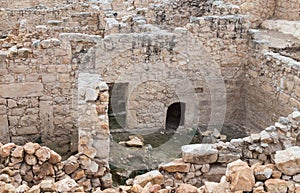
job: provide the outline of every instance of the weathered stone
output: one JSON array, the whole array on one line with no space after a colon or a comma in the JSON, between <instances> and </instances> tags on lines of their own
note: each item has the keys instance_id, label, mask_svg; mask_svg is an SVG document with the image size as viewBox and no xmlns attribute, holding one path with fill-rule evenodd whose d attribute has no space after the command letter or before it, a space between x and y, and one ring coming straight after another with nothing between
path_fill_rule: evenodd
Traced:
<instances>
[{"instance_id":1,"label":"weathered stone","mask_svg":"<svg viewBox=\"0 0 300 193\"><path fill-rule=\"evenodd\" d=\"M230 190L233 191L251 191L255 184L255 180L252 169L249 167L247 163L240 160L238 160L227 165L226 176L227 179L230 183Z\"/></svg>"},{"instance_id":2,"label":"weathered stone","mask_svg":"<svg viewBox=\"0 0 300 193\"><path fill-rule=\"evenodd\" d=\"M18 158L23 158L24 152L24 150L22 146L17 146L13 151L11 155L12 156Z\"/></svg>"},{"instance_id":3,"label":"weathered stone","mask_svg":"<svg viewBox=\"0 0 300 193\"><path fill-rule=\"evenodd\" d=\"M292 118L296 121L300 121L300 111L295 111L291 114L292 116Z\"/></svg>"},{"instance_id":4,"label":"weathered stone","mask_svg":"<svg viewBox=\"0 0 300 193\"><path fill-rule=\"evenodd\" d=\"M131 139L130 140L125 142L125 145L129 147L143 147L144 145L143 141L139 138L137 137L135 137Z\"/></svg>"},{"instance_id":5,"label":"weathered stone","mask_svg":"<svg viewBox=\"0 0 300 193\"><path fill-rule=\"evenodd\" d=\"M300 174L295 175L293 176L293 180L298 183L300 183Z\"/></svg>"},{"instance_id":6,"label":"weathered stone","mask_svg":"<svg viewBox=\"0 0 300 193\"><path fill-rule=\"evenodd\" d=\"M51 152L49 148L45 147L40 147L35 153L35 154L39 161L44 162L50 159L51 155Z\"/></svg>"},{"instance_id":7,"label":"weathered stone","mask_svg":"<svg viewBox=\"0 0 300 193\"><path fill-rule=\"evenodd\" d=\"M218 150L217 150L215 145L211 144L197 144L193 145L186 145L182 147L182 157L184 162L199 164L203 164L212 163L216 162L218 158Z\"/></svg>"},{"instance_id":8,"label":"weathered stone","mask_svg":"<svg viewBox=\"0 0 300 193\"><path fill-rule=\"evenodd\" d=\"M221 183L211 182L204 182L205 188L205 192L208 193L225 193L227 189L228 190L229 190L229 186L230 184L225 180L227 179L223 177L220 182Z\"/></svg>"},{"instance_id":9,"label":"weathered stone","mask_svg":"<svg viewBox=\"0 0 300 193\"><path fill-rule=\"evenodd\" d=\"M28 142L30 143L26 143L24 146L24 149L27 154L32 155L36 152L36 150L40 148L40 145L36 143Z\"/></svg>"},{"instance_id":10,"label":"weathered stone","mask_svg":"<svg viewBox=\"0 0 300 193\"><path fill-rule=\"evenodd\" d=\"M55 132L54 121L53 107L52 103L54 102L46 101L40 101L39 104L39 114L41 122L42 136L42 140L44 141L48 141L46 140L50 138L49 137L53 136L54 132Z\"/></svg>"},{"instance_id":11,"label":"weathered stone","mask_svg":"<svg viewBox=\"0 0 300 193\"><path fill-rule=\"evenodd\" d=\"M15 193L15 191L16 191L14 186L11 184L5 184L4 187L3 193Z\"/></svg>"},{"instance_id":12,"label":"weathered stone","mask_svg":"<svg viewBox=\"0 0 300 193\"><path fill-rule=\"evenodd\" d=\"M77 161L69 160L68 160L65 165L64 168L64 170L66 174L70 174L74 172L75 170L79 168L79 163Z\"/></svg>"},{"instance_id":13,"label":"weathered stone","mask_svg":"<svg viewBox=\"0 0 300 193\"><path fill-rule=\"evenodd\" d=\"M29 154L25 155L25 160L26 164L30 165L34 165L37 164L37 159L34 155L30 155Z\"/></svg>"},{"instance_id":14,"label":"weathered stone","mask_svg":"<svg viewBox=\"0 0 300 193\"><path fill-rule=\"evenodd\" d=\"M55 184L52 180L42 180L40 184L40 187L42 191L49 192L56 191L57 188Z\"/></svg>"},{"instance_id":15,"label":"weathered stone","mask_svg":"<svg viewBox=\"0 0 300 193\"><path fill-rule=\"evenodd\" d=\"M107 174L102 177L101 176L101 180L102 188L106 189L104 188L110 188L111 187L113 182L112 181L112 175L109 173L107 173Z\"/></svg>"},{"instance_id":16,"label":"weathered stone","mask_svg":"<svg viewBox=\"0 0 300 193\"><path fill-rule=\"evenodd\" d=\"M219 153L218 159L217 162L222 163L229 163L237 160L240 159L241 156L238 154L230 153L226 154L222 153Z\"/></svg>"},{"instance_id":17,"label":"weathered stone","mask_svg":"<svg viewBox=\"0 0 300 193\"><path fill-rule=\"evenodd\" d=\"M268 192L277 193L286 193L288 189L287 186L286 182L284 180L276 179L270 179L265 182L266 189Z\"/></svg>"},{"instance_id":18,"label":"weathered stone","mask_svg":"<svg viewBox=\"0 0 300 193\"><path fill-rule=\"evenodd\" d=\"M193 186L189 184L182 184L176 189L176 193L197 193L197 187Z\"/></svg>"},{"instance_id":19,"label":"weathered stone","mask_svg":"<svg viewBox=\"0 0 300 193\"><path fill-rule=\"evenodd\" d=\"M3 157L8 157L10 155L11 151L11 149L15 147L16 145L13 143L10 143L6 144L2 146L1 145L0 152L0 156Z\"/></svg>"},{"instance_id":20,"label":"weathered stone","mask_svg":"<svg viewBox=\"0 0 300 193\"><path fill-rule=\"evenodd\" d=\"M136 176L134 179L133 183L136 184L143 186L141 187L145 186L148 182L151 182L153 184L160 184L160 185L164 183L163 175L158 171L156 170L149 172L142 175Z\"/></svg>"},{"instance_id":21,"label":"weathered stone","mask_svg":"<svg viewBox=\"0 0 300 193\"><path fill-rule=\"evenodd\" d=\"M54 164L55 164L61 161L61 159L62 159L60 155L52 150L50 152L50 156L49 163Z\"/></svg>"},{"instance_id":22,"label":"weathered stone","mask_svg":"<svg viewBox=\"0 0 300 193\"><path fill-rule=\"evenodd\" d=\"M76 189L74 188L78 187L78 184L74 181L76 180L65 178L67 179L64 179L60 181L56 182L57 191L60 192L71 192L69 191Z\"/></svg>"},{"instance_id":23,"label":"weathered stone","mask_svg":"<svg viewBox=\"0 0 300 193\"><path fill-rule=\"evenodd\" d=\"M299 166L300 160L300 147L296 146L294 147L292 147L285 150L279 151L276 152L275 157L275 163L277 168L283 173L287 175L294 175L298 173L300 173L300 164Z\"/></svg>"},{"instance_id":24,"label":"weathered stone","mask_svg":"<svg viewBox=\"0 0 300 193\"><path fill-rule=\"evenodd\" d=\"M0 138L1 142L6 143L10 142L9 141L9 128L7 115L0 115Z\"/></svg>"},{"instance_id":25,"label":"weathered stone","mask_svg":"<svg viewBox=\"0 0 300 193\"><path fill-rule=\"evenodd\" d=\"M32 186L29 190L28 193L40 193L41 192L40 187L40 185L36 185Z\"/></svg>"},{"instance_id":26,"label":"weathered stone","mask_svg":"<svg viewBox=\"0 0 300 193\"><path fill-rule=\"evenodd\" d=\"M39 83L15 83L13 84L4 84L0 85L0 97L6 98L10 98L25 97L23 96L29 97L42 96L43 89L43 84Z\"/></svg>"},{"instance_id":27,"label":"weathered stone","mask_svg":"<svg viewBox=\"0 0 300 193\"><path fill-rule=\"evenodd\" d=\"M254 174L255 178L258 180L263 181L268 179L272 176L274 165L268 165L262 166L262 165L258 163L258 164L253 165L252 167Z\"/></svg>"},{"instance_id":28,"label":"weathered stone","mask_svg":"<svg viewBox=\"0 0 300 193\"><path fill-rule=\"evenodd\" d=\"M95 148L88 146L82 146L80 150L82 153L91 158L94 158L97 154L97 150Z\"/></svg>"},{"instance_id":29,"label":"weathered stone","mask_svg":"<svg viewBox=\"0 0 300 193\"><path fill-rule=\"evenodd\" d=\"M30 188L25 184L22 185L16 188L15 192L19 193L23 193L27 192Z\"/></svg>"},{"instance_id":30,"label":"weathered stone","mask_svg":"<svg viewBox=\"0 0 300 193\"><path fill-rule=\"evenodd\" d=\"M182 159L177 159L169 163L160 165L159 168L160 170L164 170L171 173L178 172L186 173L189 172L190 168L190 164L188 163L183 162Z\"/></svg>"},{"instance_id":31,"label":"weathered stone","mask_svg":"<svg viewBox=\"0 0 300 193\"><path fill-rule=\"evenodd\" d=\"M261 142L266 143L271 143L273 140L269 133L267 131L263 130L260 134L260 136Z\"/></svg>"}]
</instances>

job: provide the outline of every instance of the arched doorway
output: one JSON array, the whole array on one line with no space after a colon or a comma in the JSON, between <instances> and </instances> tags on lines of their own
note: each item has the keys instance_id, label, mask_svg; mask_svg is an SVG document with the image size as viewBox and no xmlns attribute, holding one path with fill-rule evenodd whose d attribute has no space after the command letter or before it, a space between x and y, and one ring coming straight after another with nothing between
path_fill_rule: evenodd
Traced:
<instances>
[{"instance_id":1,"label":"arched doorway","mask_svg":"<svg viewBox=\"0 0 300 193\"><path fill-rule=\"evenodd\" d=\"M166 129L171 129L175 130L180 126L184 125L185 113L185 103L177 102L172 104L168 107L166 119Z\"/></svg>"}]
</instances>

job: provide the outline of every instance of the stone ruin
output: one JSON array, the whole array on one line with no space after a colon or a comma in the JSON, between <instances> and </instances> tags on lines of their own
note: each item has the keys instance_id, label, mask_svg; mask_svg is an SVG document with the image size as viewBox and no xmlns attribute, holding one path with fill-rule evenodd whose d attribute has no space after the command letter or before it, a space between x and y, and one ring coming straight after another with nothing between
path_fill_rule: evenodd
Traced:
<instances>
[{"instance_id":1,"label":"stone ruin","mask_svg":"<svg viewBox=\"0 0 300 193\"><path fill-rule=\"evenodd\" d=\"M120 164L129 170L136 166L131 151L157 166L167 159L150 160L149 149L119 148L118 143L112 143L111 134L122 132L142 133L163 132L169 128L181 134L177 138L200 128L201 133L210 133L206 142L214 145L185 146L193 139L188 134L184 140L155 149L162 158L174 149L180 152L182 145L183 160L177 161L182 169L174 173L164 166L160 166L163 183L171 188L186 183L199 187L206 184L206 192L212 192L206 182L233 182L221 179L231 162L241 159L253 167L257 163L274 164L263 169L284 173L277 178L298 184L297 175L288 173L276 162L277 150L299 152L295 147L299 127L297 111L287 119L282 119L272 127L279 117L283 117L300 108L300 81L299 64L300 26L300 1L268 0L225 0L221 1L211 0L133 0L121 1L89 0L35 1L24 0L15 2L1 1L0 48L0 140L4 144L1 148L2 180L8 192L22 184L30 187L35 185L36 191L55 192L60 184L70 183L62 180L72 178L72 191L97 191L111 186L110 162ZM238 138L226 143L219 139L220 133ZM214 153L207 155L197 151L203 147ZM285 191L297 192L290 187L287 183ZM197 155L185 154L186 148ZM207 162L199 163L202 155ZM61 161L60 153L67 161ZM252 186L243 190L252 191ZM25 145L33 146L28 150ZM115 119L118 125L114 129ZM234 133L243 133L239 137ZM148 183L136 183L144 186ZM125 167L132 162L132 167ZM29 171L31 178L26 178Z\"/></svg>"}]
</instances>

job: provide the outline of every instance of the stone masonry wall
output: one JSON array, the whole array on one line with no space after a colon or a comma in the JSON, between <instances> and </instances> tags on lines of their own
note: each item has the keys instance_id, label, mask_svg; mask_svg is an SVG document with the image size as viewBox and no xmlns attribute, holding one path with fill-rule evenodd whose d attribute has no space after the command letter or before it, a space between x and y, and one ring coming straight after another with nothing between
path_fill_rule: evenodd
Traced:
<instances>
[{"instance_id":1,"label":"stone masonry wall","mask_svg":"<svg viewBox=\"0 0 300 193\"><path fill-rule=\"evenodd\" d=\"M236 5L240 7L240 13L249 16L252 23L252 27L255 28L259 26L264 20L272 18L274 14L276 7L276 1L274 0L228 0L223 1L226 3L230 3Z\"/></svg>"},{"instance_id":2,"label":"stone masonry wall","mask_svg":"<svg viewBox=\"0 0 300 193\"><path fill-rule=\"evenodd\" d=\"M282 116L291 112L293 108L298 109L300 108L299 87L300 84L299 79L299 62L291 58L269 51L263 51L262 45L256 43L257 49L255 53L254 51L249 59L249 62L246 68L247 70L247 83L245 89L245 95L247 114L246 121L251 128L258 128L261 126L265 127L269 123L274 122L278 116Z\"/></svg>"},{"instance_id":3,"label":"stone masonry wall","mask_svg":"<svg viewBox=\"0 0 300 193\"><path fill-rule=\"evenodd\" d=\"M277 0L276 3L275 17L279 19L282 19L299 21L300 17L300 1L298 0Z\"/></svg>"},{"instance_id":4,"label":"stone masonry wall","mask_svg":"<svg viewBox=\"0 0 300 193\"><path fill-rule=\"evenodd\" d=\"M6 9L0 10L0 14L2 19L0 26L2 36L7 36L8 32L17 35L19 27L23 29L23 33L34 33L42 28L44 31L46 30L41 27L48 26L48 30L51 34L52 37L57 37L59 33L66 32L72 32L94 34L102 34L102 29L105 25L103 19L102 12L99 11L100 7L93 7L89 4L83 3L78 2L59 6L54 8L41 7L24 9Z\"/></svg>"},{"instance_id":5,"label":"stone masonry wall","mask_svg":"<svg viewBox=\"0 0 300 193\"><path fill-rule=\"evenodd\" d=\"M229 142L219 142L215 144L199 144L187 145L182 147L182 159L172 161L174 162L162 164L160 167L161 172L164 176L165 180L165 185L170 186L176 186L182 183L187 183L199 187L201 186L207 181L219 182L222 176L225 175L227 164L239 159L246 161L250 166L257 165L265 165L275 163L275 155L276 151L284 150L296 145L296 141L299 135L299 126L300 114L298 110L286 117L280 117L278 121L273 125L268 127L259 133L252 134L248 137L237 139L233 139ZM277 178L292 179L292 175L284 175L273 167L273 171L270 173L269 178L273 175L272 172L279 174ZM262 171L258 171L254 173L256 177L263 177L267 174Z\"/></svg>"}]
</instances>

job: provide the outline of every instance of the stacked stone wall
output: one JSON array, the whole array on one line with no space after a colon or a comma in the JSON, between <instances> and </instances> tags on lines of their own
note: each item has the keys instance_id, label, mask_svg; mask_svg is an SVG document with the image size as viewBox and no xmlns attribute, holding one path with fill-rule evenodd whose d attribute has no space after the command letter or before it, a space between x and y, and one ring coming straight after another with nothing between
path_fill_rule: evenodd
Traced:
<instances>
[{"instance_id":1,"label":"stacked stone wall","mask_svg":"<svg viewBox=\"0 0 300 193\"><path fill-rule=\"evenodd\" d=\"M199 187L208 181L219 182L225 174L228 164L240 159L246 161L251 166L273 164L275 163L275 155L277 151L288 149L296 145L296 140L299 133L299 119L300 113L296 111L287 117L282 117L273 125L268 127L259 133L254 134L254 133L249 136L244 138L234 139L229 142L219 142L215 144L201 144L182 146L182 159L176 160L170 163L160 165L161 172L164 176L166 185L173 186L177 186L183 183L187 183ZM275 168L273 168L274 174L277 170L280 173L279 178L293 179L293 176L284 175ZM256 175L261 175L258 171Z\"/></svg>"},{"instance_id":2,"label":"stacked stone wall","mask_svg":"<svg viewBox=\"0 0 300 193\"><path fill-rule=\"evenodd\" d=\"M292 20L299 21L300 17L300 1L298 0L277 0L276 3L275 18L288 20Z\"/></svg>"}]
</instances>

